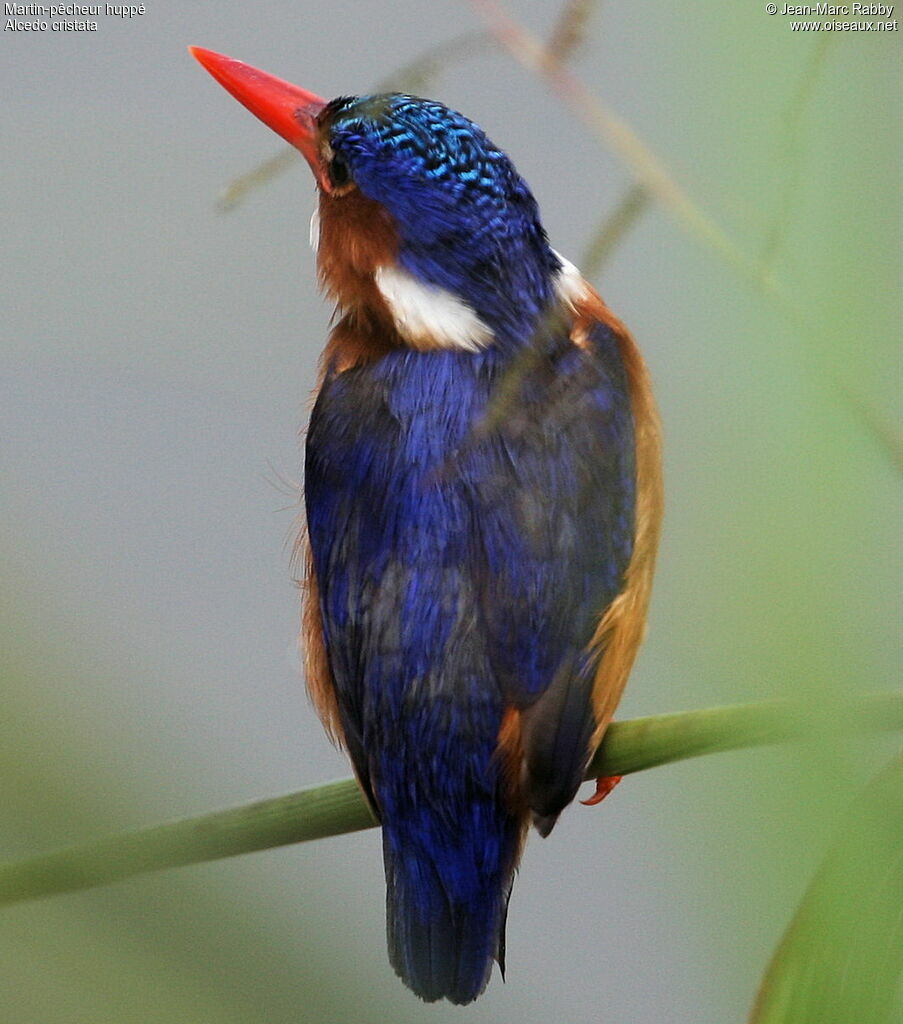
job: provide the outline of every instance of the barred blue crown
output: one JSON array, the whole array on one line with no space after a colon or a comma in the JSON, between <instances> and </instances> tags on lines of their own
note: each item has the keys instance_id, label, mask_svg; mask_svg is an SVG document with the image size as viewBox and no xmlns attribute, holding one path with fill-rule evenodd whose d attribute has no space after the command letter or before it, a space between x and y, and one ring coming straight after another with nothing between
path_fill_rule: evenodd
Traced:
<instances>
[{"instance_id":1,"label":"barred blue crown","mask_svg":"<svg viewBox=\"0 0 903 1024\"><path fill-rule=\"evenodd\" d=\"M523 339L552 298L554 277L561 269L561 261L550 247L533 194L507 155L495 146L478 125L440 103L402 94L384 94L361 97L342 97L329 102L320 116L321 128L332 152L328 165L330 177L338 189L351 182L366 196L380 203L390 215L400 236L399 264L412 275L464 298L496 333L506 339Z\"/></svg>"}]
</instances>

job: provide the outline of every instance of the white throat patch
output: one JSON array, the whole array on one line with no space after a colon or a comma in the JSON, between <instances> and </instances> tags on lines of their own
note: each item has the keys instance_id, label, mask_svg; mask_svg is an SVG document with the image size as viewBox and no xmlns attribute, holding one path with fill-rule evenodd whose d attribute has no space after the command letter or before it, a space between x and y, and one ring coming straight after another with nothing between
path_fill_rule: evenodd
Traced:
<instances>
[{"instance_id":1,"label":"white throat patch","mask_svg":"<svg viewBox=\"0 0 903 1024\"><path fill-rule=\"evenodd\" d=\"M471 306L455 294L443 288L418 281L413 275L396 266L383 265L377 268L374 277L375 283L390 311L399 334L413 347L425 350L439 348L476 352L487 346L492 340L492 331L478 316Z\"/></svg>"}]
</instances>

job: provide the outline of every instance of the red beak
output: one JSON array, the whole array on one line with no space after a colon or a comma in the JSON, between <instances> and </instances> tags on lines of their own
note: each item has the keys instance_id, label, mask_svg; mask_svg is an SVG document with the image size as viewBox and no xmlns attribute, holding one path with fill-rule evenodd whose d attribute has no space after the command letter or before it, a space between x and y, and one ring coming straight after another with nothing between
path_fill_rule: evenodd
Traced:
<instances>
[{"instance_id":1,"label":"red beak","mask_svg":"<svg viewBox=\"0 0 903 1024\"><path fill-rule=\"evenodd\" d=\"M237 60L203 48L192 46L188 50L210 74L243 105L304 155L320 185L326 191L330 191L330 184L318 151L316 118L327 102L319 96Z\"/></svg>"}]
</instances>

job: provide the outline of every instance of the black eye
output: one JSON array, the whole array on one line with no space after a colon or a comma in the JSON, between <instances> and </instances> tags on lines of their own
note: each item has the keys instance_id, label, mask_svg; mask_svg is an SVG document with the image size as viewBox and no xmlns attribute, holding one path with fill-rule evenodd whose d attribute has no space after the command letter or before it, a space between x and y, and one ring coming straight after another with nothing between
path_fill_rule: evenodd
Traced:
<instances>
[{"instance_id":1,"label":"black eye","mask_svg":"<svg viewBox=\"0 0 903 1024\"><path fill-rule=\"evenodd\" d=\"M330 180L334 188L340 188L350 183L351 179L351 175L348 166L343 157L339 154L334 154L328 166Z\"/></svg>"}]
</instances>

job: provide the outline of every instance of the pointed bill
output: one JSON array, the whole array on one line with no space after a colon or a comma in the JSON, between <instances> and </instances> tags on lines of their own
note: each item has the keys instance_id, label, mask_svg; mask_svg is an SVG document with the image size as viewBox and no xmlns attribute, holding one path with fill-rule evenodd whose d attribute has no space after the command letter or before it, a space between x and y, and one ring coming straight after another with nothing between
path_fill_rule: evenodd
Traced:
<instances>
[{"instance_id":1,"label":"pointed bill","mask_svg":"<svg viewBox=\"0 0 903 1024\"><path fill-rule=\"evenodd\" d=\"M316 118L326 104L326 100L295 85L227 56L200 47L192 46L188 50L218 82L251 112L303 154L322 188L329 192L330 185L318 151Z\"/></svg>"}]
</instances>

